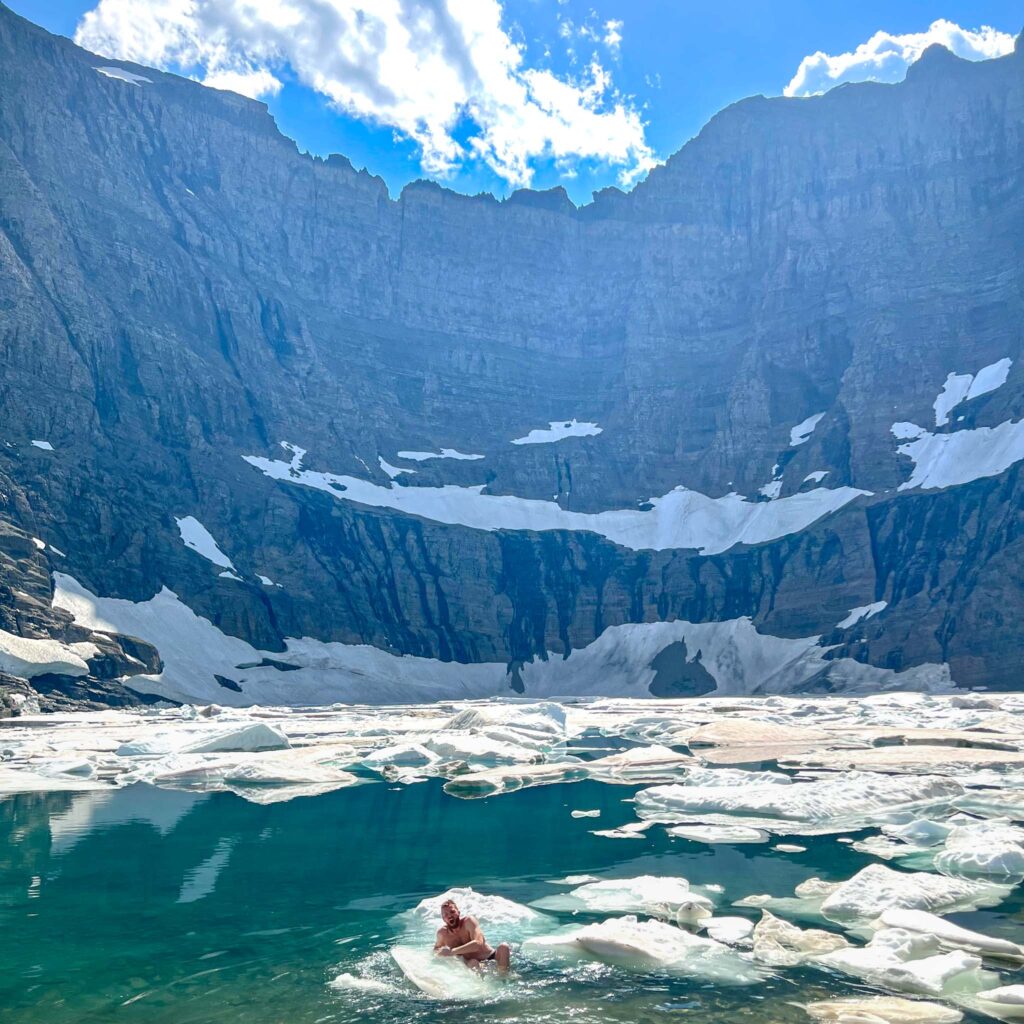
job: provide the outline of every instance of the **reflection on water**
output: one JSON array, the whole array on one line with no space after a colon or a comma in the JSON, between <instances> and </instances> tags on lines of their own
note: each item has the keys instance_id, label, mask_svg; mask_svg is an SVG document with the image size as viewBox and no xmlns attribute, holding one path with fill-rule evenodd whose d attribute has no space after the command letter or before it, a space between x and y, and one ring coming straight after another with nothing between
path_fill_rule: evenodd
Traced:
<instances>
[{"instance_id":1,"label":"reflection on water","mask_svg":"<svg viewBox=\"0 0 1024 1024\"><path fill-rule=\"evenodd\" d=\"M549 882L567 875L683 875L696 884L724 885L720 906L752 893L787 894L812 874L833 881L851 876L869 859L829 838L801 840L807 852L783 856L764 846L711 847L671 840L658 828L640 840L610 840L588 834L631 821L630 788L587 783L531 789L493 799L467 802L446 797L436 782L399 788L375 784L263 807L229 794L178 793L139 786L108 792L28 794L0 801L0 999L5 1021L57 1024L74 1021L206 1022L448 1021L467 1013L467 1008L431 1002L404 985L388 954L402 927L393 918L423 898L454 886L468 886L525 904L558 891ZM518 979L471 1009L473 1020L566 1022L695 1020L762 1022L808 1021L799 1004L862 989L836 976L809 969L784 971L753 988L727 988L704 981L633 975L597 964L568 969L528 963ZM999 909L954 918L971 927L1019 939L1024 913L1019 895ZM381 991L334 991L325 984L344 970L379 980ZM576 808L601 809L600 819L570 817Z\"/></svg>"}]
</instances>

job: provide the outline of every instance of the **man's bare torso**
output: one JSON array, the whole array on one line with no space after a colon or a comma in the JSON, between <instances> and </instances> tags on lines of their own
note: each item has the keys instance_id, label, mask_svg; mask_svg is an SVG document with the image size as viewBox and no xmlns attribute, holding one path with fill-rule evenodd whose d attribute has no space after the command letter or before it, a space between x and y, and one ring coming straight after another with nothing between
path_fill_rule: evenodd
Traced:
<instances>
[{"instance_id":1,"label":"man's bare torso","mask_svg":"<svg viewBox=\"0 0 1024 1024\"><path fill-rule=\"evenodd\" d=\"M468 916L462 918L456 928L442 927L438 932L438 942L453 949L463 945L473 940L475 932L478 926L474 918ZM488 958L493 951L484 939L487 951L482 954L462 955L462 959L468 961L473 960L480 961Z\"/></svg>"}]
</instances>

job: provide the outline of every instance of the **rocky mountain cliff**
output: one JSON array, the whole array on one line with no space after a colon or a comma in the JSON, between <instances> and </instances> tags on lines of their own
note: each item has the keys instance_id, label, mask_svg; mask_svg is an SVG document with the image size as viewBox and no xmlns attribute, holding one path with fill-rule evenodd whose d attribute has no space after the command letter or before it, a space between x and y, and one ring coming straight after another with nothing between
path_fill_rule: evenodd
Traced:
<instances>
[{"instance_id":1,"label":"rocky mountain cliff","mask_svg":"<svg viewBox=\"0 0 1024 1024\"><path fill-rule=\"evenodd\" d=\"M722 693L1022 686L1024 569L1024 44L1002 59L971 64L933 46L899 85L851 84L814 99L750 98L727 109L629 195L610 188L576 209L561 190L468 198L420 181L392 200L383 182L336 156L325 161L297 152L261 104L147 68L94 56L0 8L0 672L36 681L35 689L101 701L145 693L183 700L310 702L505 693Z\"/></svg>"}]
</instances>

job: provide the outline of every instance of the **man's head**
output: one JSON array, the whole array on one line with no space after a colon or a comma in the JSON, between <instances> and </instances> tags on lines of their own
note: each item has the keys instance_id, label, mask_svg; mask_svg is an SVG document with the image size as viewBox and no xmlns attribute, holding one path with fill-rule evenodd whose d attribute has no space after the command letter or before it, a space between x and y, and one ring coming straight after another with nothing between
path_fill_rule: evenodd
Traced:
<instances>
[{"instance_id":1,"label":"man's head","mask_svg":"<svg viewBox=\"0 0 1024 1024\"><path fill-rule=\"evenodd\" d=\"M452 928L456 927L459 923L461 919L461 915L457 906L453 900L446 900L441 907L441 915L447 927Z\"/></svg>"}]
</instances>

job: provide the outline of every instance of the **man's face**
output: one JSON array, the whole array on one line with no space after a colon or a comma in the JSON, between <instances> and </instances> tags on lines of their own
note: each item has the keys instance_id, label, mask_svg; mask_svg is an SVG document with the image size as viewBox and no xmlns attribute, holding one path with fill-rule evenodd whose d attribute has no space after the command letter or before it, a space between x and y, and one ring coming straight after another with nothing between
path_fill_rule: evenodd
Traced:
<instances>
[{"instance_id":1,"label":"man's face","mask_svg":"<svg viewBox=\"0 0 1024 1024\"><path fill-rule=\"evenodd\" d=\"M441 909L441 915L447 927L454 928L460 922L460 914L457 906L453 903L445 903Z\"/></svg>"}]
</instances>

